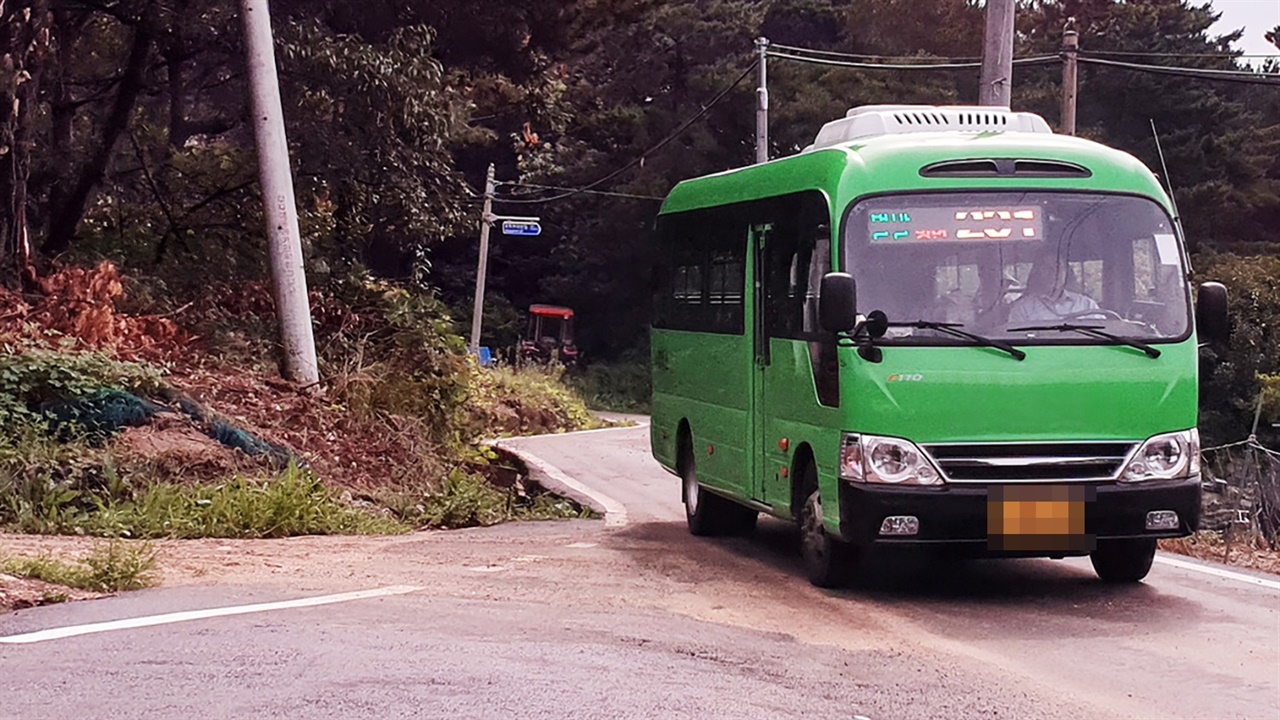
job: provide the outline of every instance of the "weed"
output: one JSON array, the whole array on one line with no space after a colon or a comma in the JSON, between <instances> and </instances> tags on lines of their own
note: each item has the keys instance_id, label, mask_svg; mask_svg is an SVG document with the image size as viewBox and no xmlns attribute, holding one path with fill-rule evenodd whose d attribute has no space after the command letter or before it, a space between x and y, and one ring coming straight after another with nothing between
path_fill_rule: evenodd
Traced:
<instances>
[{"instance_id":1,"label":"weed","mask_svg":"<svg viewBox=\"0 0 1280 720\"><path fill-rule=\"evenodd\" d=\"M155 552L148 543L135 544L114 540L100 545L71 563L45 556L0 560L0 571L12 575L36 579L63 586L97 592L114 592L141 589L155 584L154 568L156 557ZM61 593L46 593L44 601L61 602L66 600L66 595ZM55 600L50 596L62 596Z\"/></svg>"},{"instance_id":2,"label":"weed","mask_svg":"<svg viewBox=\"0 0 1280 720\"><path fill-rule=\"evenodd\" d=\"M566 376L567 383L578 392L592 409L628 413L649 413L651 399L651 373L648 363L634 358L610 364L599 363L590 365L582 373Z\"/></svg>"},{"instance_id":3,"label":"weed","mask_svg":"<svg viewBox=\"0 0 1280 720\"><path fill-rule=\"evenodd\" d=\"M239 477L219 485L186 486L163 484L148 487L131 502L104 505L93 516L87 529L91 534L142 537L196 538L201 537L246 538L276 538L303 535L395 534L406 531L406 527L388 518L371 514L344 503L310 473L291 467L278 477L262 482Z\"/></svg>"},{"instance_id":4,"label":"weed","mask_svg":"<svg viewBox=\"0 0 1280 720\"><path fill-rule=\"evenodd\" d=\"M471 437L551 433L594 428L600 424L588 409L583 399L563 382L563 368L532 366L518 369L504 366L475 370L470 407Z\"/></svg>"},{"instance_id":5,"label":"weed","mask_svg":"<svg viewBox=\"0 0 1280 720\"><path fill-rule=\"evenodd\" d=\"M6 346L0 357L0 426L6 434L25 427L39 424L42 418L38 408L51 401L83 399L91 397L105 389L120 389L143 392L152 391L159 387L162 372L154 366L113 360L99 352L81 352L33 347L17 350Z\"/></svg>"},{"instance_id":6,"label":"weed","mask_svg":"<svg viewBox=\"0 0 1280 720\"><path fill-rule=\"evenodd\" d=\"M414 526L447 529L477 526L488 526L512 520L550 520L588 518L593 516L590 508L584 508L571 501L548 494L528 495L518 488L499 489L479 474L456 469L448 476L440 489L415 492L405 491L384 494L379 501L405 522Z\"/></svg>"},{"instance_id":7,"label":"weed","mask_svg":"<svg viewBox=\"0 0 1280 720\"><path fill-rule=\"evenodd\" d=\"M406 531L404 526L388 518L366 512L342 501L310 473L292 466L275 478L260 480L238 477L219 485L186 485L171 483L132 484L113 472L109 455L84 456L66 451L67 467L46 466L42 472L15 473L0 462L0 525L19 532L42 534L79 534L106 537L155 538L227 537L232 538L270 538L312 534L392 534Z\"/></svg>"}]
</instances>

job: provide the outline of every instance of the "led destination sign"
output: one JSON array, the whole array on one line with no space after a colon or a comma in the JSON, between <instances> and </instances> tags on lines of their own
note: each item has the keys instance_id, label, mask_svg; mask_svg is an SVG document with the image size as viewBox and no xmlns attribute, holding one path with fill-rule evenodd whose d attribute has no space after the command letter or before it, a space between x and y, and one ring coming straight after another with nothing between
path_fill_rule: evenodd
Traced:
<instances>
[{"instance_id":1,"label":"led destination sign","mask_svg":"<svg viewBox=\"0 0 1280 720\"><path fill-rule=\"evenodd\" d=\"M885 212L870 211L868 218L868 231L872 243L1006 241L1042 239L1041 208L932 207Z\"/></svg>"}]
</instances>

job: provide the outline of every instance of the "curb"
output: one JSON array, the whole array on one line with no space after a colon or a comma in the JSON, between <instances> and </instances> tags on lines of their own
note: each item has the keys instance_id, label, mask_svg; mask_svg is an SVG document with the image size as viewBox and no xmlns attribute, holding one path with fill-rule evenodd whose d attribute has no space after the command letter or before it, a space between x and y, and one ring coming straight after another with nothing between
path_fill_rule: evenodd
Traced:
<instances>
[{"instance_id":1,"label":"curb","mask_svg":"<svg viewBox=\"0 0 1280 720\"><path fill-rule=\"evenodd\" d=\"M604 518L605 527L622 527L628 523L627 511L621 503L604 493L588 487L582 483L570 477L550 463L528 451L517 446L514 439L497 441L489 444L517 456L529 470L531 479L550 492L567 498L589 508Z\"/></svg>"}]
</instances>

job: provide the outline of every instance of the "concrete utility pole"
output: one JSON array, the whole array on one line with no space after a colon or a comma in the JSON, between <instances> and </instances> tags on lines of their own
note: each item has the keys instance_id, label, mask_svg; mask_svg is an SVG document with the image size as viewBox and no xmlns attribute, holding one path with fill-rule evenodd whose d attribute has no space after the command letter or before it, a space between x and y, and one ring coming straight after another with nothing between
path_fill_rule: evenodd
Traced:
<instances>
[{"instance_id":1,"label":"concrete utility pole","mask_svg":"<svg viewBox=\"0 0 1280 720\"><path fill-rule=\"evenodd\" d=\"M495 186L495 167L492 163L488 166L484 196L477 277L473 310L473 317L470 342L470 352L478 359L479 353L487 264L490 231L494 217L491 212Z\"/></svg>"},{"instance_id":2,"label":"concrete utility pole","mask_svg":"<svg viewBox=\"0 0 1280 720\"><path fill-rule=\"evenodd\" d=\"M984 43L980 78L979 105L1010 107L1011 98L1015 5L1015 0L987 0L986 5Z\"/></svg>"},{"instance_id":3,"label":"concrete utility pole","mask_svg":"<svg viewBox=\"0 0 1280 720\"><path fill-rule=\"evenodd\" d=\"M760 37L755 40L758 57L757 66L758 74L756 124L756 163L763 163L769 160L768 140L768 109L767 70L766 66L769 43L768 38Z\"/></svg>"},{"instance_id":4,"label":"concrete utility pole","mask_svg":"<svg viewBox=\"0 0 1280 720\"><path fill-rule=\"evenodd\" d=\"M315 385L319 380L315 347L293 185L278 80L267 0L241 0L241 14L244 27L259 168L273 279L273 292L284 354L283 373L287 380L305 385Z\"/></svg>"},{"instance_id":5,"label":"concrete utility pole","mask_svg":"<svg viewBox=\"0 0 1280 720\"><path fill-rule=\"evenodd\" d=\"M1060 130L1063 134L1076 135L1077 99L1077 73L1078 35L1069 20L1063 35L1062 48L1062 57L1063 61L1061 91L1061 126Z\"/></svg>"}]
</instances>

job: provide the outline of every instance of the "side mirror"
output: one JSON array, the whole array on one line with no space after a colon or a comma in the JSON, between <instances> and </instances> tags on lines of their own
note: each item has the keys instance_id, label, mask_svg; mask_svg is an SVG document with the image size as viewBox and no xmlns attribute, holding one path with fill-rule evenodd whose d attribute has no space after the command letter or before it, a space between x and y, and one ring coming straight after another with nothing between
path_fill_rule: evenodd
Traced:
<instances>
[{"instance_id":1,"label":"side mirror","mask_svg":"<svg viewBox=\"0 0 1280 720\"><path fill-rule=\"evenodd\" d=\"M845 273L829 273L823 276L820 287L819 318L821 327L828 332L851 332L857 323L856 302L856 283L852 275Z\"/></svg>"},{"instance_id":2,"label":"side mirror","mask_svg":"<svg viewBox=\"0 0 1280 720\"><path fill-rule=\"evenodd\" d=\"M1227 288L1220 283L1207 281L1199 286L1195 314L1197 330L1201 341L1226 344L1230 337Z\"/></svg>"}]
</instances>

